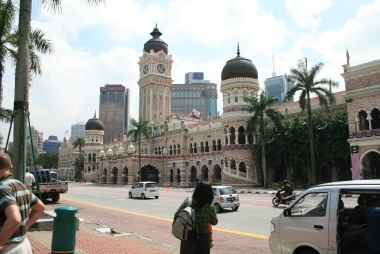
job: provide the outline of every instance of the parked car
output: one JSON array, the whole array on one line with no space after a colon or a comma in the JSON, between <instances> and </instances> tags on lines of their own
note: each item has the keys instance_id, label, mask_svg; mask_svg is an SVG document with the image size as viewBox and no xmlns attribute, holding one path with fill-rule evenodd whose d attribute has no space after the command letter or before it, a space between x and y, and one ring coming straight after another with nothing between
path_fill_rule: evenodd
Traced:
<instances>
[{"instance_id":1,"label":"parked car","mask_svg":"<svg viewBox=\"0 0 380 254\"><path fill-rule=\"evenodd\" d=\"M232 210L237 211L240 205L239 196L234 189L230 186L212 186L212 187L214 194L214 198L213 202L215 209L217 213L226 208L232 208Z\"/></svg>"},{"instance_id":2,"label":"parked car","mask_svg":"<svg viewBox=\"0 0 380 254\"><path fill-rule=\"evenodd\" d=\"M374 200L373 196L380 196L380 180L353 180L351 181L344 181L321 184L307 190L303 193L278 216L274 217L271 221L271 234L269 238L270 247L273 253L278 254L290 254L351 253L367 253L367 249L373 242L367 233L366 222L352 223L351 216L354 210L364 208L364 214L366 208L374 204ZM366 200L365 204L360 200ZM369 219L363 216L364 220ZM378 238L374 237L376 241L380 238Z\"/></svg>"},{"instance_id":3,"label":"parked car","mask_svg":"<svg viewBox=\"0 0 380 254\"><path fill-rule=\"evenodd\" d=\"M149 182L147 181L145 182L138 182L132 186L129 190L129 198L140 197L143 199L151 197L153 197L157 199L159 198L159 189L157 183L153 182Z\"/></svg>"}]
</instances>

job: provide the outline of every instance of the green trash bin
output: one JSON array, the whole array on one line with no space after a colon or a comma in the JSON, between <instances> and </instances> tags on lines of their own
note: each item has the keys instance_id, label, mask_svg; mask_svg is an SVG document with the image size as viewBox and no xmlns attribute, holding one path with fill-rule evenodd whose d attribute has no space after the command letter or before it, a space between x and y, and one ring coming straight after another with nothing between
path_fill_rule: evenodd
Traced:
<instances>
[{"instance_id":1,"label":"green trash bin","mask_svg":"<svg viewBox=\"0 0 380 254\"><path fill-rule=\"evenodd\" d=\"M77 218L75 215L78 211L78 209L74 207L70 206L61 206L55 209L56 216L54 219L52 239L52 243L51 252L52 254L69 253L75 253L75 247L77 226Z\"/></svg>"}]
</instances>

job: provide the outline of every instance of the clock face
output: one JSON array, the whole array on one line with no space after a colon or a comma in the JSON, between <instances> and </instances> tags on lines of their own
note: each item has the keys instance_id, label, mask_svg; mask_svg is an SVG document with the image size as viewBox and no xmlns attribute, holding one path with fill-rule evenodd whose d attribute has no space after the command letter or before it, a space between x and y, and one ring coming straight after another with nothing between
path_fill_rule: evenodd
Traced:
<instances>
[{"instance_id":1,"label":"clock face","mask_svg":"<svg viewBox=\"0 0 380 254\"><path fill-rule=\"evenodd\" d=\"M161 64L158 64L157 67L158 72L163 73L165 72L165 65Z\"/></svg>"},{"instance_id":2,"label":"clock face","mask_svg":"<svg viewBox=\"0 0 380 254\"><path fill-rule=\"evenodd\" d=\"M148 65L145 65L143 69L143 73L146 74L148 71Z\"/></svg>"}]
</instances>

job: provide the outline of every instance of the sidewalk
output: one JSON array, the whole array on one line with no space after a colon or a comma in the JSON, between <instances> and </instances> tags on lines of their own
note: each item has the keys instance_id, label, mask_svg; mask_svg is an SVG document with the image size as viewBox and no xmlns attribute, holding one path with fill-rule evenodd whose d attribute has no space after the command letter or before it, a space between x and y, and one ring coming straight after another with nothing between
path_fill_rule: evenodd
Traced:
<instances>
[{"instance_id":1,"label":"sidewalk","mask_svg":"<svg viewBox=\"0 0 380 254\"><path fill-rule=\"evenodd\" d=\"M108 227L107 229L102 225L84 221L79 224L79 231L76 232L76 236L75 253L80 254L109 253L123 253L140 254L153 253L158 254L179 253L179 249L173 246L166 246L132 233L127 233L111 234ZM33 231L27 233L28 238L35 254L44 254L51 253L52 235L53 231ZM96 230L97 229L103 229L108 233L103 233ZM60 252L63 253L70 253L68 252Z\"/></svg>"}]
</instances>

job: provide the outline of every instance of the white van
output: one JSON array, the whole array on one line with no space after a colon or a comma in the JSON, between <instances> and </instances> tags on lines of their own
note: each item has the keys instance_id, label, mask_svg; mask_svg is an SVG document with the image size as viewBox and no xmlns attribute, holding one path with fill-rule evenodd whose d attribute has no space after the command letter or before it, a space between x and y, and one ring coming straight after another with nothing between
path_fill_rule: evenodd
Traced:
<instances>
[{"instance_id":1,"label":"white van","mask_svg":"<svg viewBox=\"0 0 380 254\"><path fill-rule=\"evenodd\" d=\"M367 253L367 242L366 222L357 222L361 224L353 224L353 211L356 206L364 211L364 216L366 207L373 204L373 198L380 194L380 180L355 180L351 181L345 181L322 184L307 190L302 194L278 216L273 218L271 222L271 234L269 238L270 247L273 253L278 254L294 254L343 253L347 254L352 253ZM361 203L361 199L366 203Z\"/></svg>"}]
</instances>

